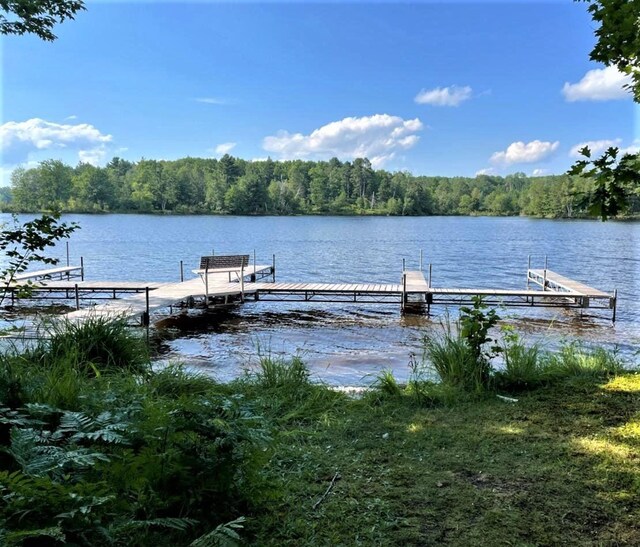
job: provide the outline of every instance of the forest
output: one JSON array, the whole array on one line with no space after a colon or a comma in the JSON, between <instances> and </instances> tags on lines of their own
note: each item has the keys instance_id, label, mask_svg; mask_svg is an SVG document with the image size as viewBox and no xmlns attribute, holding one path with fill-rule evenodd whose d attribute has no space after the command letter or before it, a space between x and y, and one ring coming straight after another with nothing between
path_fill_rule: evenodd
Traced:
<instances>
[{"instance_id":1,"label":"forest","mask_svg":"<svg viewBox=\"0 0 640 547\"><path fill-rule=\"evenodd\" d=\"M592 179L578 176L560 175L529 177L522 172L505 176L481 175L474 177L415 176L407 172L391 172L373 169L369 159L363 158L343 162L335 158L328 161L275 161L271 160L249 161L225 155L219 159L185 158L172 161L144 159L134 163L115 156L104 168L82 163L73 168L58 160L47 160L30 169L16 168L12 174L10 188L0 188L0 207L3 211L24 212L55 210L66 212L121 212L199 214L278 215L310 214L381 215L524 215L549 218L580 218L588 216L597 192ZM640 195L629 195L622 216L637 216L640 212Z\"/></svg>"}]
</instances>

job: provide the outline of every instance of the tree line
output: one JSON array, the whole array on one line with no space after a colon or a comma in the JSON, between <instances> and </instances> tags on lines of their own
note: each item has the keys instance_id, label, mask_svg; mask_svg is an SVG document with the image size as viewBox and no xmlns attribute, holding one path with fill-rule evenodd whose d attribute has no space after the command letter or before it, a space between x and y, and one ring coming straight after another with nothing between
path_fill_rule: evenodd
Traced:
<instances>
[{"instance_id":1,"label":"tree line","mask_svg":"<svg viewBox=\"0 0 640 547\"><path fill-rule=\"evenodd\" d=\"M530 177L521 172L504 176L480 175L472 177L415 176L407 172L391 172L373 169L369 160L362 158L344 162L334 158L328 161L248 161L226 155L219 159L185 158L173 161L141 159L137 163L114 157L104 168L82 163L73 168L58 160L47 160L30 169L18 168L13 171L10 188L0 189L0 206L4 211L25 212L57 210L67 212L121 212L268 215L314 214L446 215L527 215L554 218L588 217L597 189L589 177L562 175ZM640 196L630 195L624 215L640 214Z\"/></svg>"}]
</instances>

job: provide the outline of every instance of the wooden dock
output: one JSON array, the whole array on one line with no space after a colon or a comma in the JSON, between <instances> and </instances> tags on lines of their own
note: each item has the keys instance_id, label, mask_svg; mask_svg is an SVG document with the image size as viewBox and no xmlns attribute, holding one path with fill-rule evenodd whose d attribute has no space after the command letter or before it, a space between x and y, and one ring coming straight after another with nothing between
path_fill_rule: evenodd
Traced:
<instances>
[{"instance_id":1,"label":"wooden dock","mask_svg":"<svg viewBox=\"0 0 640 547\"><path fill-rule=\"evenodd\" d=\"M82 309L66 314L65 318L72 321L81 321L88 317L102 316L131 318L140 316L141 324L149 324L150 313L164 308L171 308L181 305L192 305L197 300L203 300L207 306L211 304L227 304L233 299L244 300L245 295L252 294L251 289L247 289L245 279L263 275L272 275L271 266L252 265L241 269L209 272L206 276L175 283L149 284L140 291L136 288L141 293L124 299L116 299L109 302ZM231 270L236 278L229 281L228 274Z\"/></svg>"},{"instance_id":2,"label":"wooden dock","mask_svg":"<svg viewBox=\"0 0 640 547\"><path fill-rule=\"evenodd\" d=\"M275 256L272 265L260 265L248 263L248 255L232 255L201 258L200 268L192 271L199 277L174 283L142 282L54 280L46 271L38 272L37 282L30 287L35 297L75 299L76 311L66 314L65 318L74 321L81 321L89 317L112 317L139 318L142 324L149 325L151 313L167 308L171 314L175 307L190 307L199 303L205 307L241 302L248 298L258 301L358 303L369 304L396 304L405 313L429 313L433 305L469 305L474 297L481 296L488 306L546 307L609 310L615 322L617 292L610 294L547 269L527 269L527 289L444 288L431 286L431 266L427 278L421 270L403 270L398 283L349 283L275 282ZM81 308L81 301L92 300L93 306ZM55 272L62 275L77 273L73 268L70 272ZM93 301L101 299L108 301L97 304ZM539 289L529 288L531 283Z\"/></svg>"}]
</instances>

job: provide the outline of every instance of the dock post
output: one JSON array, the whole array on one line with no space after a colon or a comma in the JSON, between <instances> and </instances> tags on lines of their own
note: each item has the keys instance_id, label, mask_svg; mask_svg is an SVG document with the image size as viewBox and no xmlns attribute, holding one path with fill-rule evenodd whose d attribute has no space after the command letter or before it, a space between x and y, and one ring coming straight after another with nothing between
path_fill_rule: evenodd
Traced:
<instances>
[{"instance_id":1,"label":"dock post","mask_svg":"<svg viewBox=\"0 0 640 547\"><path fill-rule=\"evenodd\" d=\"M143 314L142 320L143 326L144 326L148 327L150 323L150 314L149 293L149 289L148 285L145 289L145 311Z\"/></svg>"},{"instance_id":2,"label":"dock post","mask_svg":"<svg viewBox=\"0 0 640 547\"><path fill-rule=\"evenodd\" d=\"M401 306L401 312L404 313L406 304L406 273L403 268L402 279L402 285Z\"/></svg>"},{"instance_id":3,"label":"dock post","mask_svg":"<svg viewBox=\"0 0 640 547\"><path fill-rule=\"evenodd\" d=\"M419 270L422 271L423 269L423 251L424 250L420 249L420 253Z\"/></svg>"},{"instance_id":4,"label":"dock post","mask_svg":"<svg viewBox=\"0 0 640 547\"><path fill-rule=\"evenodd\" d=\"M616 319L617 303L617 289L614 289L614 291L612 303L613 310L612 317L612 324L615 324Z\"/></svg>"},{"instance_id":5,"label":"dock post","mask_svg":"<svg viewBox=\"0 0 640 547\"><path fill-rule=\"evenodd\" d=\"M69 243L67 240L66 245L66 264L68 268L70 265L70 258L69 247Z\"/></svg>"},{"instance_id":6,"label":"dock post","mask_svg":"<svg viewBox=\"0 0 640 547\"><path fill-rule=\"evenodd\" d=\"M183 260L180 260L180 281L183 282L184 282L184 275L183 264Z\"/></svg>"},{"instance_id":7,"label":"dock post","mask_svg":"<svg viewBox=\"0 0 640 547\"><path fill-rule=\"evenodd\" d=\"M245 300L244 293L244 265L241 265L240 279L241 297L241 302L243 302L243 304Z\"/></svg>"},{"instance_id":8,"label":"dock post","mask_svg":"<svg viewBox=\"0 0 640 547\"><path fill-rule=\"evenodd\" d=\"M253 253L253 272L250 276L249 282L256 282L257 280L257 268L256 263L257 265L256 256L256 251L254 248Z\"/></svg>"},{"instance_id":9,"label":"dock post","mask_svg":"<svg viewBox=\"0 0 640 547\"><path fill-rule=\"evenodd\" d=\"M528 262L527 271L526 278L527 276L526 284L526 288L529 289L530 287L530 273L529 273L531 269L531 256L529 253L528 258Z\"/></svg>"},{"instance_id":10,"label":"dock post","mask_svg":"<svg viewBox=\"0 0 640 547\"><path fill-rule=\"evenodd\" d=\"M76 310L78 310L80 309L79 296L79 292L78 285L76 282L75 287L75 296Z\"/></svg>"},{"instance_id":11,"label":"dock post","mask_svg":"<svg viewBox=\"0 0 640 547\"><path fill-rule=\"evenodd\" d=\"M81 281L84 281L84 261L82 256L80 257L81 273Z\"/></svg>"},{"instance_id":12,"label":"dock post","mask_svg":"<svg viewBox=\"0 0 640 547\"><path fill-rule=\"evenodd\" d=\"M406 262L404 257L402 260L402 271L405 272L406 268Z\"/></svg>"},{"instance_id":13,"label":"dock post","mask_svg":"<svg viewBox=\"0 0 640 547\"><path fill-rule=\"evenodd\" d=\"M272 275L273 281L275 284L276 276L276 261L275 254L273 254L272 257Z\"/></svg>"},{"instance_id":14,"label":"dock post","mask_svg":"<svg viewBox=\"0 0 640 547\"><path fill-rule=\"evenodd\" d=\"M205 269L205 307L208 308L209 302L209 292L208 275L209 265L208 261L207 261Z\"/></svg>"},{"instance_id":15,"label":"dock post","mask_svg":"<svg viewBox=\"0 0 640 547\"><path fill-rule=\"evenodd\" d=\"M432 285L432 265L433 264L429 263L428 283L428 288L430 289Z\"/></svg>"}]
</instances>

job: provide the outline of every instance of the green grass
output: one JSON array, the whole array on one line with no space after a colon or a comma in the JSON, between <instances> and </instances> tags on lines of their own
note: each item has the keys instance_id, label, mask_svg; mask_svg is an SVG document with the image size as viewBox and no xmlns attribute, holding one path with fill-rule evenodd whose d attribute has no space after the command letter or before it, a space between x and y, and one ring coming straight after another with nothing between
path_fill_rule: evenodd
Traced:
<instances>
[{"instance_id":1,"label":"green grass","mask_svg":"<svg viewBox=\"0 0 640 547\"><path fill-rule=\"evenodd\" d=\"M567 380L523 394L514 404L492 397L470 401L461 397L454 406L422 408L410 396L354 399L338 397L329 413L319 408L302 423L279 428L265 475L274 490L269 505L247 517L249 543L260 545L562 545L640 545L637 517L640 512L640 468L637 457L640 446L640 375L627 374L608 381L584 383L579 391ZM336 473L338 477L326 498L314 510L314 505L323 497Z\"/></svg>"}]
</instances>

